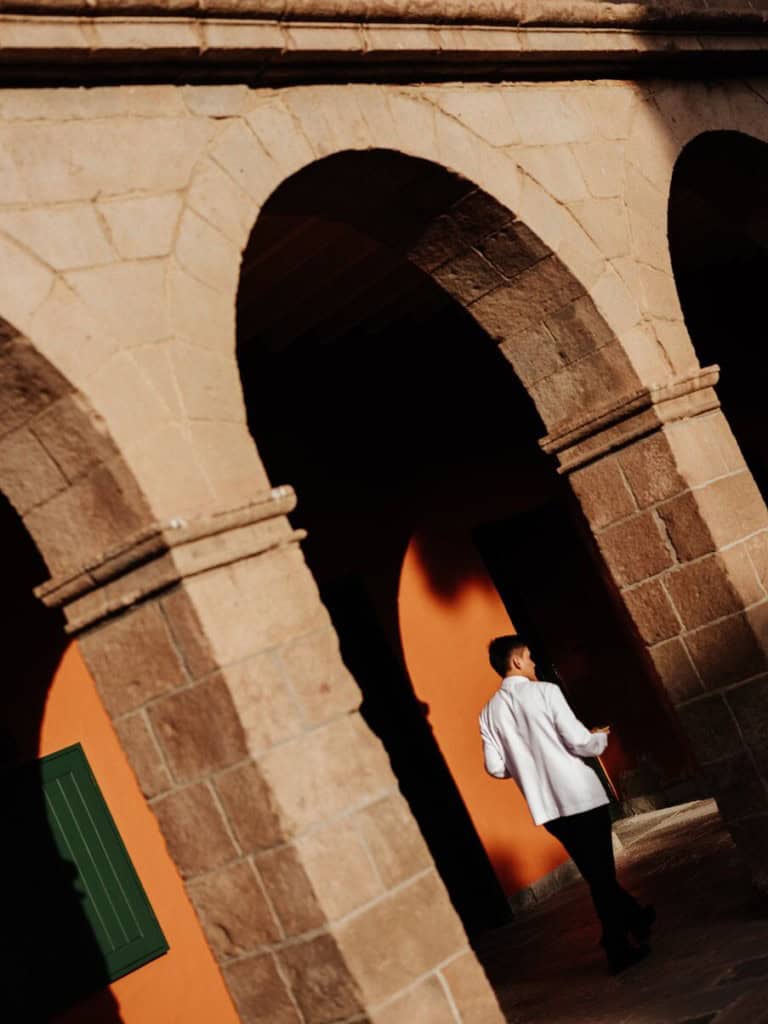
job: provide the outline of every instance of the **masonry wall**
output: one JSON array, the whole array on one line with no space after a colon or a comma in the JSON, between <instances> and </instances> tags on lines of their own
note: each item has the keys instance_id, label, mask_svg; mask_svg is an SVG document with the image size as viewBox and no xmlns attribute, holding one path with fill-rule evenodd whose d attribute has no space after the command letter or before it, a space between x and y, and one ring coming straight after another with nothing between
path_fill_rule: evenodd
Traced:
<instances>
[{"instance_id":1,"label":"masonry wall","mask_svg":"<svg viewBox=\"0 0 768 1024\"><path fill-rule=\"evenodd\" d=\"M244 1022L354 1020L365 1014L381 1024L428 1012L464 1022L497 1020L497 1010L417 836L410 832L408 864L393 858L386 821L409 827L384 757L355 713L356 695L335 659L333 639L291 532L276 512L266 525L244 525L231 513L275 498L246 427L235 357L235 308L240 256L260 207L284 178L334 150L380 147L431 160L470 180L524 225L537 266L507 277L515 252L492 255L482 224L471 224L471 237L485 246L442 259L433 249L424 264L497 340L531 395L597 536L608 571L635 619L695 749L713 764L707 775L762 885L768 811L762 756L764 737L752 711L763 706L766 515L723 420L710 416L717 403L684 328L666 246L666 202L674 161L685 141L701 131L726 127L766 138L765 82L729 80L713 87L681 82L287 88L278 92L239 87L130 87L87 90L9 90L0 94L0 314L32 340L2 347L2 381L9 399L0 413L0 483L36 538L55 582L46 595L66 605L71 624L94 627L83 650L196 906ZM115 560L158 522L168 535L186 538L187 561L176 555L176 591L137 584L138 560L119 574ZM300 667L303 642L325 650L336 699L329 718L317 713L317 678ZM25 371L40 361L57 373L51 392L27 387ZM292 699L273 705L273 666L292 677ZM185 726L165 733L145 715L158 696L169 719ZM328 865L342 865L357 886L340 894ZM127 653L152 671L139 680L124 668ZM286 771L299 757L314 767L309 780ZM208 544L184 531L201 522L218 541ZM623 429L646 410L645 435ZM278 924L269 916L268 890L277 901ZM233 926L237 949L220 939ZM660 430L661 411L678 425ZM402 941L412 956L391 957Z\"/></svg>"}]
</instances>

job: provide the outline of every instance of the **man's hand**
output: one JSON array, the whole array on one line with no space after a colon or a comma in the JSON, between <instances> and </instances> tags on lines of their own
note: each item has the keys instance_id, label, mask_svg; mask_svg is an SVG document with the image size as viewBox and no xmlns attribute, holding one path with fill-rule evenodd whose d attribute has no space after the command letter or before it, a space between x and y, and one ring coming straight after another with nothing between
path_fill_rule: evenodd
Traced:
<instances>
[{"instance_id":1,"label":"man's hand","mask_svg":"<svg viewBox=\"0 0 768 1024\"><path fill-rule=\"evenodd\" d=\"M601 733L609 734L611 727L609 726L600 727L592 728L590 731L592 734Z\"/></svg>"}]
</instances>

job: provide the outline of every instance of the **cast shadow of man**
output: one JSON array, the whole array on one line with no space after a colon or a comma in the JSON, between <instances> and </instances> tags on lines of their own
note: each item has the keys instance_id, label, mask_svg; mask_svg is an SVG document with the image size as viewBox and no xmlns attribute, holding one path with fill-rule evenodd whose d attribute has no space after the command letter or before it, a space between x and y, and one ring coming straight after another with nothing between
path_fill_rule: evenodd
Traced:
<instances>
[{"instance_id":1,"label":"cast shadow of man","mask_svg":"<svg viewBox=\"0 0 768 1024\"><path fill-rule=\"evenodd\" d=\"M4 800L4 833L0 848L0 872L4 884L3 925L0 931L0 958L4 1008L2 1020L16 1024L121 1024L118 1003L108 988L109 978L104 956L84 908L84 894L73 861L54 839L38 759L40 731L48 690L67 643L61 615L45 608L35 597L32 589L49 576L38 552L13 509L0 494L0 535L3 539L4 570L0 575L0 620L2 624L4 684L0 690L0 785Z\"/></svg>"}]
</instances>

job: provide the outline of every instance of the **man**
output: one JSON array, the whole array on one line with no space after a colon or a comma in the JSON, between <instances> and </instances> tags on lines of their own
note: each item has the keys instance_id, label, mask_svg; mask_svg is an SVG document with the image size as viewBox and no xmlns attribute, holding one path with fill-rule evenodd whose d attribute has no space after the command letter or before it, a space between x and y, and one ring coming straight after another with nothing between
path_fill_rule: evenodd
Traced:
<instances>
[{"instance_id":1,"label":"man","mask_svg":"<svg viewBox=\"0 0 768 1024\"><path fill-rule=\"evenodd\" d=\"M601 941L613 973L633 965L650 951L646 943L656 913L652 907L643 907L617 883L607 797L595 772L580 758L601 755L607 747L610 727L589 730L575 717L558 685L538 681L528 645L518 635L496 637L488 646L491 664L502 678L501 687L480 712L480 724L486 771L495 778L514 778L524 795L535 824L542 825L562 843L588 884L603 929Z\"/></svg>"}]
</instances>

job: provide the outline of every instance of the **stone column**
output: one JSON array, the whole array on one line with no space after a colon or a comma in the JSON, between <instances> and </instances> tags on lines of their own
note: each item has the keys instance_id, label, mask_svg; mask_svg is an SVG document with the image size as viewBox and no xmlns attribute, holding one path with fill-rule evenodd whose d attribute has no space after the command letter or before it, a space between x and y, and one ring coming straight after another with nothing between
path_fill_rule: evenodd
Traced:
<instances>
[{"instance_id":1,"label":"stone column","mask_svg":"<svg viewBox=\"0 0 768 1024\"><path fill-rule=\"evenodd\" d=\"M360 691L340 660L337 640L285 513L294 506L293 492L283 487L250 507L198 523L173 522L138 534L75 578L53 581L40 589L46 603L62 605L187 889L244 1024L319 1024L348 1021L399 1024L406 1020L448 1020L470 1024L500 1024L504 1021L392 774L386 753L358 714Z\"/></svg>"},{"instance_id":2,"label":"stone column","mask_svg":"<svg viewBox=\"0 0 768 1024\"><path fill-rule=\"evenodd\" d=\"M662 681L728 827L751 867L757 888L768 890L768 511L722 412L715 392L716 366L688 378L619 398L584 420L563 424L543 441L544 450L558 454L562 473L567 474L589 523L610 574Z\"/></svg>"}]
</instances>

